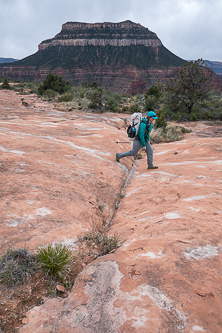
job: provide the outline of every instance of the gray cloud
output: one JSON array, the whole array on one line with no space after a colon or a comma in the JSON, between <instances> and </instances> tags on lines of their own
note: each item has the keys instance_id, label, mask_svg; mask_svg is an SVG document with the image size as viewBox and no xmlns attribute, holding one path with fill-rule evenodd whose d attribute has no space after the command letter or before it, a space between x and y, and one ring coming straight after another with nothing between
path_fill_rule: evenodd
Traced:
<instances>
[{"instance_id":1,"label":"gray cloud","mask_svg":"<svg viewBox=\"0 0 222 333\"><path fill-rule=\"evenodd\" d=\"M46 0L42 1L36 0L0 0L0 57L11 57L20 59L36 52L38 45L41 41L52 37L60 31L62 24L70 21L91 22L119 22L129 19L146 27L157 34L164 45L172 52L184 59L197 59L202 57L204 59L222 61L222 30L220 27L222 20L222 0L111 0Z\"/></svg>"}]
</instances>

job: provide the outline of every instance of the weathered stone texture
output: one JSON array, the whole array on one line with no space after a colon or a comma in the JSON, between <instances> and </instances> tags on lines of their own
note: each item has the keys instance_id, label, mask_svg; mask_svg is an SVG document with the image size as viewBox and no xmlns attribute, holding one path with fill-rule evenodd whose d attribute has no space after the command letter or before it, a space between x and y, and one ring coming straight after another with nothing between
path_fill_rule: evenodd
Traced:
<instances>
[{"instance_id":1,"label":"weathered stone texture","mask_svg":"<svg viewBox=\"0 0 222 333\"><path fill-rule=\"evenodd\" d=\"M1 252L8 247L28 246L30 250L50 242L63 242L75 247L76 237L91 227L92 223L113 219L109 235L118 233L123 245L115 252L99 258L83 269L76 279L73 288L66 299L49 299L42 305L34 308L27 313L27 318L20 330L21 333L104 333L182 333L200 332L221 333L222 329L222 233L221 228L222 202L221 198L222 166L222 127L208 126L203 122L184 125L194 129L182 141L154 145L154 161L160 168L156 170L147 170L146 159L138 160L134 168L133 177L128 180L124 198L116 212L116 201L132 162L132 158L126 158L119 163L115 163L115 152L127 150L133 144L117 145L115 141L127 141L123 120L126 115L80 113L76 111L66 113L53 109L52 104L43 103L34 96L25 96L28 107L21 106L21 96L12 91L0 91L0 133L1 139L0 150L1 194L0 213L1 226L0 245ZM103 205L103 212L98 208Z\"/></svg>"},{"instance_id":2,"label":"weathered stone texture","mask_svg":"<svg viewBox=\"0 0 222 333\"><path fill-rule=\"evenodd\" d=\"M12 91L4 91L0 90L1 117L0 121L1 133L0 156L1 188L0 194L1 200L1 208L0 212L1 224L0 252L9 247L21 247L26 245L31 251L39 245L62 240L75 246L78 234L88 229L94 224L108 224L115 213L115 207L124 179L126 170L120 167L116 171L116 164L113 158L116 147L115 141L122 138L119 128L124 126L124 121L118 117L113 116L111 120L101 115L89 117L85 114L67 113L55 110L51 104L44 103L35 96L25 96L28 107L22 106L21 96ZM101 147L101 138L103 138L105 146ZM111 141L109 137L108 132L113 134ZM109 177L113 168L113 177ZM95 165L100 165L99 169ZM102 211L98 208L103 207Z\"/></svg>"},{"instance_id":3,"label":"weathered stone texture","mask_svg":"<svg viewBox=\"0 0 222 333\"><path fill-rule=\"evenodd\" d=\"M159 40L151 39L144 40L138 39L69 39L65 40L55 39L50 42L46 42L39 45L39 50L43 50L47 47L52 46L84 46L88 45L99 46L107 46L107 45L119 47L120 46L125 46L136 45L134 46L142 45L148 47L156 47L161 46L161 42Z\"/></svg>"},{"instance_id":4,"label":"weathered stone texture","mask_svg":"<svg viewBox=\"0 0 222 333\"><path fill-rule=\"evenodd\" d=\"M222 264L221 221L222 208L221 204L222 140L219 127L215 132L203 125L197 127L185 140L168 144L154 145L155 162L160 168L155 171L147 171L145 160L140 160L135 177L129 185L112 225L110 234L118 232L123 242L122 246L114 253L103 257L84 269L77 279L68 299L62 304L55 322L55 332L92 333L96 332L143 333L188 333L197 331L220 333L222 325L221 309L222 305L221 284ZM28 318L34 313L54 301L47 301L47 305L30 311ZM30 323L20 332L30 333ZM39 332L51 332L44 324Z\"/></svg>"},{"instance_id":5,"label":"weathered stone texture","mask_svg":"<svg viewBox=\"0 0 222 333\"><path fill-rule=\"evenodd\" d=\"M142 45L148 47L157 47L163 45L159 39L155 34L139 24L134 23L130 21L124 21L126 22L114 23L99 23L91 24L72 22L67 23L62 25L62 29L61 32L51 39L43 41L39 46L39 50L42 50L50 46L84 46L88 45L99 46L119 46Z\"/></svg>"}]
</instances>

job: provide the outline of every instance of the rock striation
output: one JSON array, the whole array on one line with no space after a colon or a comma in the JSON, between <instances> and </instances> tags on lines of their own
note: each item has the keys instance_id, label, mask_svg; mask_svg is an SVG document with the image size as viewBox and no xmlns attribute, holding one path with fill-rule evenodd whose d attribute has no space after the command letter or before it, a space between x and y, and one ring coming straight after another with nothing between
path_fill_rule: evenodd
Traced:
<instances>
[{"instance_id":1,"label":"rock striation","mask_svg":"<svg viewBox=\"0 0 222 333\"><path fill-rule=\"evenodd\" d=\"M21 60L7 66L0 65L0 75L15 79L32 80L40 81L50 72L61 75L76 85L81 85L83 81L91 82L96 81L102 86L105 86L114 91L131 93L132 94L143 91L158 81L166 82L170 77L174 77L185 63L185 61L166 49L155 33L140 25L129 21L115 23L97 23L93 24L76 22L70 22L63 24L61 32L57 34L54 38L48 39L39 44L38 51L34 54Z\"/></svg>"},{"instance_id":2,"label":"rock striation","mask_svg":"<svg viewBox=\"0 0 222 333\"><path fill-rule=\"evenodd\" d=\"M150 31L139 24L134 23L130 21L126 21L119 23L99 23L93 24L73 22L69 22L62 25L62 31L58 34L52 39L46 40L42 42L39 46L39 50L42 50L50 46L84 46L88 45L99 46L106 46L108 45L117 47L119 46L142 45L148 47L156 47L156 53L158 49L162 44L156 34Z\"/></svg>"}]
</instances>

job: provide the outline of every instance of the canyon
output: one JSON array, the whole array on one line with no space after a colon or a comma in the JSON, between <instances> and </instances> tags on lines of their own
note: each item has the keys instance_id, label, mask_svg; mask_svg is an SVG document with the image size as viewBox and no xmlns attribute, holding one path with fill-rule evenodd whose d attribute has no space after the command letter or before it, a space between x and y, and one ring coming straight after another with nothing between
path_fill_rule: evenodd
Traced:
<instances>
[{"instance_id":1,"label":"canyon","mask_svg":"<svg viewBox=\"0 0 222 333\"><path fill-rule=\"evenodd\" d=\"M18 330L22 333L69 333L92 333L96 332L119 333L183 333L197 332L220 333L222 329L222 264L221 222L222 210L221 200L222 168L222 129L220 124L211 125L206 122L186 123L182 125L193 131L185 134L182 140L169 143L153 144L155 164L160 168L156 170L147 170L146 159L125 158L118 164L115 160L115 153L129 150L132 144L127 138L125 128L130 115L122 114L83 112L76 110L66 112L32 95L25 95L26 106L22 105L21 96L13 91L0 90L0 128L1 142L0 146L1 196L0 210L1 220L0 251L1 255L8 247L16 248L27 246L30 251L35 251L37 247L50 243L63 243L76 250L79 236L96 225L107 225L109 236L118 234L121 246L111 253L99 257L87 265L83 266L66 298L57 297L45 299L43 304L35 307L25 314L25 320ZM12 307L9 299L8 307Z\"/></svg>"}]
</instances>

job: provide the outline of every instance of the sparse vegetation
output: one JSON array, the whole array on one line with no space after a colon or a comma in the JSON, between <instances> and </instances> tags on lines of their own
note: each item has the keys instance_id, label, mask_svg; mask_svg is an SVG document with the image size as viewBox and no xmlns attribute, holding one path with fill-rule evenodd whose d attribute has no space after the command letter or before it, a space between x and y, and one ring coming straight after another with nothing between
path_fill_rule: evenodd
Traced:
<instances>
[{"instance_id":1,"label":"sparse vegetation","mask_svg":"<svg viewBox=\"0 0 222 333\"><path fill-rule=\"evenodd\" d=\"M168 142L178 141L182 139L184 135L182 134L187 133L192 131L181 126L167 125L169 126L157 128L152 130L150 135L150 139L151 143L155 143Z\"/></svg>"},{"instance_id":2,"label":"sparse vegetation","mask_svg":"<svg viewBox=\"0 0 222 333\"><path fill-rule=\"evenodd\" d=\"M1 89L6 89L10 90L11 88L11 87L7 78L5 78L4 77L3 82L1 86Z\"/></svg>"},{"instance_id":3,"label":"sparse vegetation","mask_svg":"<svg viewBox=\"0 0 222 333\"><path fill-rule=\"evenodd\" d=\"M46 76L45 80L40 84L32 82L17 82L10 86L20 94L24 94L36 93L41 94L42 99L53 102L55 107L60 109L69 111L78 110L98 112L120 112L130 114L137 112L145 112L152 110L156 112L158 117L154 128L161 128L163 129L167 127L167 122L196 121L201 120L218 121L222 121L222 99L221 91L215 90L211 84L209 79L204 73L200 65L202 61L201 59L194 62L185 63L177 78L170 82L166 89L159 81L154 85L149 87L147 91L142 94L138 93L132 96L125 94L119 94L99 85L97 81L88 82L84 81L81 86L72 86L70 82L57 75L51 73Z\"/></svg>"},{"instance_id":4,"label":"sparse vegetation","mask_svg":"<svg viewBox=\"0 0 222 333\"><path fill-rule=\"evenodd\" d=\"M1 257L0 262L0 282L10 286L12 286L18 283L23 283L33 275L38 267L39 267L37 263L36 259L25 247L20 249L8 249L5 254Z\"/></svg>"},{"instance_id":5,"label":"sparse vegetation","mask_svg":"<svg viewBox=\"0 0 222 333\"><path fill-rule=\"evenodd\" d=\"M58 97L57 102L68 102L72 101L74 97L71 91L66 92L65 94Z\"/></svg>"},{"instance_id":6,"label":"sparse vegetation","mask_svg":"<svg viewBox=\"0 0 222 333\"><path fill-rule=\"evenodd\" d=\"M38 92L38 90L39 84L35 82L14 82L13 86L12 84L12 89L22 95L37 94Z\"/></svg>"},{"instance_id":7,"label":"sparse vegetation","mask_svg":"<svg viewBox=\"0 0 222 333\"><path fill-rule=\"evenodd\" d=\"M80 243L81 242L86 242L88 246L93 248L96 247L98 256L100 255L104 255L109 253L113 250L117 249L120 245L120 243L118 235L110 236L107 235L105 231L101 230L93 229L93 230L86 233L79 238Z\"/></svg>"},{"instance_id":8,"label":"sparse vegetation","mask_svg":"<svg viewBox=\"0 0 222 333\"><path fill-rule=\"evenodd\" d=\"M51 101L55 99L57 96L58 98L58 93L55 91L51 89L46 90L43 94L42 100L43 99L44 100Z\"/></svg>"},{"instance_id":9,"label":"sparse vegetation","mask_svg":"<svg viewBox=\"0 0 222 333\"><path fill-rule=\"evenodd\" d=\"M135 103L137 104L134 104L130 105L129 110L132 115L134 112L141 112L141 110L139 104Z\"/></svg>"}]
</instances>

